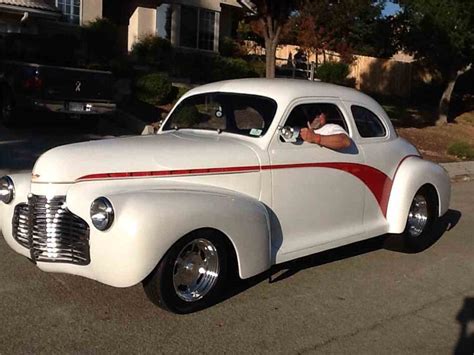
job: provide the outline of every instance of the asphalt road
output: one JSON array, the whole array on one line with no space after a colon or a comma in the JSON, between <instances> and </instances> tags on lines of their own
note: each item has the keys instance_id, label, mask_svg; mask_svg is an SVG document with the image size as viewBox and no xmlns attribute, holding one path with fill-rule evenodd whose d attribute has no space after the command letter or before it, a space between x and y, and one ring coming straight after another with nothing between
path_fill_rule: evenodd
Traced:
<instances>
[{"instance_id":1,"label":"asphalt road","mask_svg":"<svg viewBox=\"0 0 474 355\"><path fill-rule=\"evenodd\" d=\"M211 308L191 315L179 316L162 311L147 300L140 285L126 289L117 289L75 276L43 273L26 259L16 254L0 239L0 354L35 353L296 353L378 354L385 353L449 354L454 352L474 354L474 182L453 184L452 209L439 225L439 233L450 227L433 246L419 254L407 254L397 238L379 238L308 257L272 270L272 282L264 275L232 285L225 300ZM51 141L37 136L32 129L30 150L38 151ZM64 127L52 135L60 140L68 129ZM71 133L71 137L78 140L91 138L87 131L80 138ZM5 153L5 145L0 145L0 156ZM4 166L11 171L19 168Z\"/></svg>"}]
</instances>

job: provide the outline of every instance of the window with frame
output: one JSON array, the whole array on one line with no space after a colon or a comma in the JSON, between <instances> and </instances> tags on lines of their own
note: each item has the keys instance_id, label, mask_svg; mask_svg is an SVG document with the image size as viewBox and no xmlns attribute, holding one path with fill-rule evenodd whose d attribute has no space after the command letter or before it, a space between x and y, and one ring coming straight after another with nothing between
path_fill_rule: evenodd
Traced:
<instances>
[{"instance_id":1,"label":"window with frame","mask_svg":"<svg viewBox=\"0 0 474 355\"><path fill-rule=\"evenodd\" d=\"M65 17L69 23L78 24L80 23L80 1L82 0L56 0L56 7L58 7Z\"/></svg>"},{"instance_id":2,"label":"window with frame","mask_svg":"<svg viewBox=\"0 0 474 355\"><path fill-rule=\"evenodd\" d=\"M214 11L188 6L181 6L180 42L180 46L205 50L214 50L215 26L216 14Z\"/></svg>"},{"instance_id":3,"label":"window with frame","mask_svg":"<svg viewBox=\"0 0 474 355\"><path fill-rule=\"evenodd\" d=\"M173 111L164 125L163 130L178 130L183 129L206 130L215 130L254 137L261 137L266 133L275 115L277 109L277 105L275 101L269 98L261 96L244 94L211 92L213 93L198 94L184 99Z\"/></svg>"},{"instance_id":4,"label":"window with frame","mask_svg":"<svg viewBox=\"0 0 474 355\"><path fill-rule=\"evenodd\" d=\"M351 108L352 113L356 126L361 137L368 138L385 137L387 132L385 127L379 117L374 113L368 109L364 107L356 105L352 105Z\"/></svg>"},{"instance_id":5,"label":"window with frame","mask_svg":"<svg viewBox=\"0 0 474 355\"><path fill-rule=\"evenodd\" d=\"M169 40L171 40L172 23L173 9L172 5L168 3L162 3L157 9L157 17L156 34L160 37Z\"/></svg>"},{"instance_id":6,"label":"window with frame","mask_svg":"<svg viewBox=\"0 0 474 355\"><path fill-rule=\"evenodd\" d=\"M301 104L295 107L294 107L287 120L285 126L297 127L302 128L307 127L307 123L312 121L316 117L323 113L326 115L326 124L336 124L340 126L348 133L349 133L348 127L343 115L337 105L330 103L308 103L306 104Z\"/></svg>"}]
</instances>

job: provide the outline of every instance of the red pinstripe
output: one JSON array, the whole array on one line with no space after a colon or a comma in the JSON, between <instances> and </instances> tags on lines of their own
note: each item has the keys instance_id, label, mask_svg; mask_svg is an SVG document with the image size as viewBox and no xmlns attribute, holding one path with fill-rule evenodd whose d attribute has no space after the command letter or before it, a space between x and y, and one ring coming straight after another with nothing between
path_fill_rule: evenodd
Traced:
<instances>
[{"instance_id":1,"label":"red pinstripe","mask_svg":"<svg viewBox=\"0 0 474 355\"><path fill-rule=\"evenodd\" d=\"M327 168L341 170L351 174L361 180L370 190L376 199L384 216L386 216L389 198L394 179L399 168L404 160L410 157L419 157L414 155L407 155L399 162L392 179L381 171L373 167L367 165L356 163L331 162L323 163L304 163L255 166L240 166L230 167L208 168L150 171L128 172L104 173L92 174L80 177L76 180L77 182L94 180L115 179L121 179L143 177L178 176L195 175L210 175L228 173L255 172L267 170L272 170L302 168Z\"/></svg>"}]
</instances>

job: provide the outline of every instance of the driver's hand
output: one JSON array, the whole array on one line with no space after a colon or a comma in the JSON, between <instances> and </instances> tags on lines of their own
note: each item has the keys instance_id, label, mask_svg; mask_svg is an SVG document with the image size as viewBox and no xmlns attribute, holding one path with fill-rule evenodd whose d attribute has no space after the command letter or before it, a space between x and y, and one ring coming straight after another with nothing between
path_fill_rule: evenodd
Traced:
<instances>
[{"instance_id":1,"label":"driver's hand","mask_svg":"<svg viewBox=\"0 0 474 355\"><path fill-rule=\"evenodd\" d=\"M320 144L321 140L321 138L319 134L314 133L313 129L310 124L311 123L307 122L307 128L302 128L300 131L300 136L302 140L308 142L313 143Z\"/></svg>"}]
</instances>

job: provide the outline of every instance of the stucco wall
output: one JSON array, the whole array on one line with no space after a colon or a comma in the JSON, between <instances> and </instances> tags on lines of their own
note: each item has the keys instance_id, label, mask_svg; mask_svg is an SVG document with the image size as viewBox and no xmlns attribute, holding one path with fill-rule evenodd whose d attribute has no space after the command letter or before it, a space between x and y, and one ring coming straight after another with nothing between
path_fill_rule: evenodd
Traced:
<instances>
[{"instance_id":1,"label":"stucco wall","mask_svg":"<svg viewBox=\"0 0 474 355\"><path fill-rule=\"evenodd\" d=\"M82 0L81 3L81 25L87 24L89 22L93 21L98 18L102 18L103 14L102 12L103 6L103 0Z\"/></svg>"},{"instance_id":2,"label":"stucco wall","mask_svg":"<svg viewBox=\"0 0 474 355\"><path fill-rule=\"evenodd\" d=\"M147 35L154 35L156 31L156 9L145 8L141 7L137 7L134 12L130 18L128 29L128 50L130 51L132 48L134 43L138 41L141 38Z\"/></svg>"}]
</instances>

